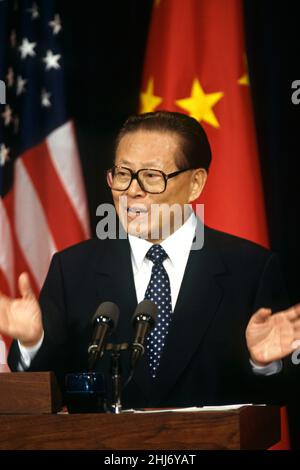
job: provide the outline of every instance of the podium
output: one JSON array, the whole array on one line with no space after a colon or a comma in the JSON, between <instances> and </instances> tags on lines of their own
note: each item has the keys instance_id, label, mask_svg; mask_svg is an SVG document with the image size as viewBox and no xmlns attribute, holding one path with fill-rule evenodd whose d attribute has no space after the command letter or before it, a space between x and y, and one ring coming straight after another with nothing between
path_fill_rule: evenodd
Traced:
<instances>
[{"instance_id":1,"label":"podium","mask_svg":"<svg viewBox=\"0 0 300 470\"><path fill-rule=\"evenodd\" d=\"M69 414L65 412L57 412L60 406L54 378L51 373L14 373L9 374L0 374L0 450L141 450L235 450L266 449L280 440L280 411L278 407L270 406L244 406L238 409L222 411L168 411L153 413L90 414ZM7 394L9 390L10 396L8 400ZM3 409L6 403L7 410ZM15 401L16 407L13 411Z\"/></svg>"}]
</instances>

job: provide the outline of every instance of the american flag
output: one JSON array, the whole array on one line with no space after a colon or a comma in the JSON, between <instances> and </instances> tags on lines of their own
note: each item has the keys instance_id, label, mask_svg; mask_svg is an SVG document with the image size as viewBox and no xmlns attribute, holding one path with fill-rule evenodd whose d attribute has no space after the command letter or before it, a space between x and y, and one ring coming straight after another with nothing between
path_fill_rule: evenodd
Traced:
<instances>
[{"instance_id":1,"label":"american flag","mask_svg":"<svg viewBox=\"0 0 300 470\"><path fill-rule=\"evenodd\" d=\"M6 83L6 104L0 104L0 290L12 296L17 295L17 278L22 271L29 271L34 288L38 292L44 281L52 255L57 251L89 237L88 213L78 151L76 147L74 129L65 107L63 54L60 43L63 27L59 13L52 0L28 1L0 0L0 79ZM0 365L5 362L6 350L4 339L0 337Z\"/></svg>"}]
</instances>

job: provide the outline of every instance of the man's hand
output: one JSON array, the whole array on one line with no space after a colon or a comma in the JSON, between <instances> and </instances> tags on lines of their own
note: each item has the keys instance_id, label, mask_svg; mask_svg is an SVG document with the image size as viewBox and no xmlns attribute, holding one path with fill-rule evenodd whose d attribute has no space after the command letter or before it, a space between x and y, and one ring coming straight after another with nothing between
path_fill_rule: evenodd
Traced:
<instances>
[{"instance_id":1,"label":"man's hand","mask_svg":"<svg viewBox=\"0 0 300 470\"><path fill-rule=\"evenodd\" d=\"M15 339L17 339L26 347L34 346L41 338L43 333L43 329L41 312L39 304L31 288L29 277L27 273L22 273L18 280L18 284L21 298L16 299L12 299L0 292L0 333Z\"/></svg>"},{"instance_id":2,"label":"man's hand","mask_svg":"<svg viewBox=\"0 0 300 470\"><path fill-rule=\"evenodd\" d=\"M252 361L258 365L265 366L273 361L281 359L290 354L300 346L300 303L286 310L272 315L271 309L261 308L251 317L246 330L246 338L248 347Z\"/></svg>"}]
</instances>

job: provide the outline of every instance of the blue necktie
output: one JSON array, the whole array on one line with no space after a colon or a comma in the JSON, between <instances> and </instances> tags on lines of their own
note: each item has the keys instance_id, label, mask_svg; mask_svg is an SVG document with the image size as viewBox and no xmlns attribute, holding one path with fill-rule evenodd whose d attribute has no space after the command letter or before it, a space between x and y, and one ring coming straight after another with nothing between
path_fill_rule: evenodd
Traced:
<instances>
[{"instance_id":1,"label":"blue necktie","mask_svg":"<svg viewBox=\"0 0 300 470\"><path fill-rule=\"evenodd\" d=\"M164 249L158 244L154 244L147 252L146 257L153 262L151 277L145 293L145 298L155 303L158 309L158 313L155 327L151 332L148 338L147 345L147 350L151 375L155 379L162 351L165 343L169 325L171 320L172 305L171 300L171 293L169 277L163 265L163 261L168 257Z\"/></svg>"}]
</instances>

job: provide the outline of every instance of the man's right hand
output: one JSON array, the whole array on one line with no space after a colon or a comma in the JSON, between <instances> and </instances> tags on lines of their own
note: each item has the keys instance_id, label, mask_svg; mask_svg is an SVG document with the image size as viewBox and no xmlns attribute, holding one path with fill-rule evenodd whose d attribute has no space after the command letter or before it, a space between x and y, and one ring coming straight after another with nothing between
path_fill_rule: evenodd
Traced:
<instances>
[{"instance_id":1,"label":"man's right hand","mask_svg":"<svg viewBox=\"0 0 300 470\"><path fill-rule=\"evenodd\" d=\"M30 283L29 277L27 273L23 273L19 276L18 283L21 298L13 299L5 295L0 292L0 333L15 339L19 340L22 345L26 347L31 347L38 343L42 336L43 332L43 328L41 310L38 301L33 292Z\"/></svg>"}]
</instances>

